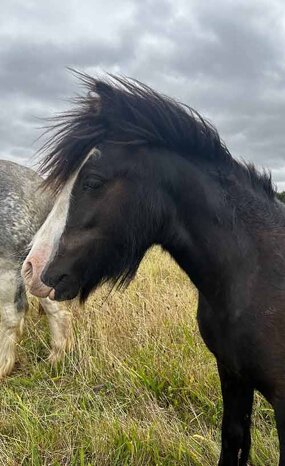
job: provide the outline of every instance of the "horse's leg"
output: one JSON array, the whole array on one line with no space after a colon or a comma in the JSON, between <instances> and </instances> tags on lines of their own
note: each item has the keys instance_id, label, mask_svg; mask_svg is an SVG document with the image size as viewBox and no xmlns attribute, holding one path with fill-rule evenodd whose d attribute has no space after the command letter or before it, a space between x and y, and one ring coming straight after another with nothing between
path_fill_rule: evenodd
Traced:
<instances>
[{"instance_id":1,"label":"horse's leg","mask_svg":"<svg viewBox=\"0 0 285 466\"><path fill-rule=\"evenodd\" d=\"M218 363L219 374L220 376L224 407L222 427L222 449L219 462L219 466L246 466L249 454L251 441L250 432L250 426L254 389L241 379L228 373L224 367Z\"/></svg>"},{"instance_id":2,"label":"horse's leg","mask_svg":"<svg viewBox=\"0 0 285 466\"><path fill-rule=\"evenodd\" d=\"M48 359L52 364L63 358L64 354L72 349L73 345L72 318L71 312L65 309L56 302L51 300L48 298L41 298L40 302L47 316L51 333L51 351Z\"/></svg>"},{"instance_id":3,"label":"horse's leg","mask_svg":"<svg viewBox=\"0 0 285 466\"><path fill-rule=\"evenodd\" d=\"M285 399L281 399L273 403L275 412L276 421L278 433L280 448L280 457L279 466L285 466Z\"/></svg>"},{"instance_id":4,"label":"horse's leg","mask_svg":"<svg viewBox=\"0 0 285 466\"><path fill-rule=\"evenodd\" d=\"M6 271L0 270L0 312L1 316L0 335L0 380L12 371L15 361L17 343L21 336L23 330L24 316L25 312L28 308L28 304L26 296L25 288L20 275L18 271L14 270Z\"/></svg>"}]
</instances>

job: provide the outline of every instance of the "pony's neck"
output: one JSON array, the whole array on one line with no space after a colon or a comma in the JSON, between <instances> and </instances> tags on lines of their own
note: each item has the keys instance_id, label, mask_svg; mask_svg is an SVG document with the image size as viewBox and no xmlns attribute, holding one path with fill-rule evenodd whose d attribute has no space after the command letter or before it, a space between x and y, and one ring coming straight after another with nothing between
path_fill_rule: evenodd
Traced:
<instances>
[{"instance_id":1,"label":"pony's neck","mask_svg":"<svg viewBox=\"0 0 285 466\"><path fill-rule=\"evenodd\" d=\"M237 286L241 276L246 280L251 273L258 259L258 251L254 246L251 237L243 226L243 222L236 216L235 206L226 200L227 193L220 183L218 177L213 176L210 171L180 160L175 166L171 174L171 185L175 186L171 194L174 206L167 239L163 246L185 271L196 286L205 296L211 300L227 295L229 289Z\"/></svg>"}]
</instances>

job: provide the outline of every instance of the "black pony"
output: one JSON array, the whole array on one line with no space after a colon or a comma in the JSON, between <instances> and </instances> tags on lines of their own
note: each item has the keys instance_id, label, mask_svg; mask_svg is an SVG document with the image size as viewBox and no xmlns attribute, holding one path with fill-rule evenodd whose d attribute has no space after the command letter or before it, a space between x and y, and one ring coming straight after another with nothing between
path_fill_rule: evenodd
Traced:
<instances>
[{"instance_id":1,"label":"black pony","mask_svg":"<svg viewBox=\"0 0 285 466\"><path fill-rule=\"evenodd\" d=\"M140 82L114 77L102 81L80 75L89 91L86 97L79 99L77 107L56 123L56 133L49 142L47 155L42 167L47 176L46 184L59 192L55 207L36 237L31 251L23 266L23 273L28 287L38 295L60 300L70 299L79 294L85 300L91 290L106 280L125 285L132 279L147 249L154 244L160 244L186 272L199 291L198 321L204 341L216 357L221 381L224 406L222 430L222 449L219 466L246 465L250 448L250 423L254 388L258 390L272 403L275 411L281 451L280 466L285 464L285 207L276 199L269 175L258 173L252 165L245 165L233 159L214 128L192 109L156 92Z\"/></svg>"}]
</instances>

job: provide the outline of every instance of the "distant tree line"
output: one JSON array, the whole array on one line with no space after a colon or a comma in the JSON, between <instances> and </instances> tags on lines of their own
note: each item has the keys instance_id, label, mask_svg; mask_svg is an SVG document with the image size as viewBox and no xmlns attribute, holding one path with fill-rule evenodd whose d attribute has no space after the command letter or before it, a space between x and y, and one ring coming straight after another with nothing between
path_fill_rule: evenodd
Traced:
<instances>
[{"instance_id":1,"label":"distant tree line","mask_svg":"<svg viewBox=\"0 0 285 466\"><path fill-rule=\"evenodd\" d=\"M285 203L285 191L281 191L283 192L278 192L277 194L277 198L281 201Z\"/></svg>"}]
</instances>

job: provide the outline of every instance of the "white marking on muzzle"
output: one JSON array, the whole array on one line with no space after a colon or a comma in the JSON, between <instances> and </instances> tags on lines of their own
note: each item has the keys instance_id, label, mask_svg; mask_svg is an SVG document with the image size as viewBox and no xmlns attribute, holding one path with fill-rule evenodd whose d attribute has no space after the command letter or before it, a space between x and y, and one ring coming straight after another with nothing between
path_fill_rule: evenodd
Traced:
<instances>
[{"instance_id":1,"label":"white marking on muzzle","mask_svg":"<svg viewBox=\"0 0 285 466\"><path fill-rule=\"evenodd\" d=\"M43 271L56 255L61 237L65 229L69 211L71 198L71 193L79 173L81 169L90 156L94 154L94 149L92 149L74 174L67 182L64 186L46 220L33 238L31 245L32 245L30 252L24 262L22 269L22 276L30 292L40 297L45 297L52 293L51 288L43 284L40 277ZM31 269L29 272L29 265Z\"/></svg>"}]
</instances>

